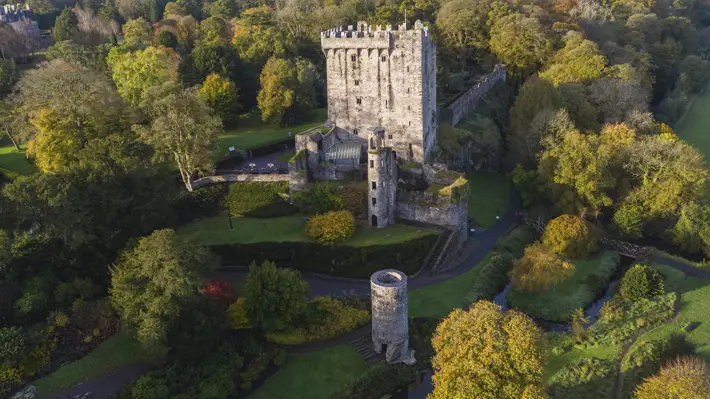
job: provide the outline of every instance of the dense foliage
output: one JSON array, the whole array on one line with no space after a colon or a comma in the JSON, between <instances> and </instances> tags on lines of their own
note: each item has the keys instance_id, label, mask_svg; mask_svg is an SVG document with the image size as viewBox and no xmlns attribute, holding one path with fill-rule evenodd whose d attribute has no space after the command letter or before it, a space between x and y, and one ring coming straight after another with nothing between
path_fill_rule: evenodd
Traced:
<instances>
[{"instance_id":1,"label":"dense foliage","mask_svg":"<svg viewBox=\"0 0 710 399\"><path fill-rule=\"evenodd\" d=\"M539 242L531 245L526 248L523 257L515 261L513 268L510 273L511 281L515 290L532 292L539 291L543 291L569 278L574 272L574 264L569 262L557 255L547 246Z\"/></svg>"},{"instance_id":2,"label":"dense foliage","mask_svg":"<svg viewBox=\"0 0 710 399\"><path fill-rule=\"evenodd\" d=\"M707 397L710 393L710 365L702 359L697 357L679 357L662 368L659 374L648 379L638 387L634 394L634 399L669 399L675 397L683 397L694 398Z\"/></svg>"},{"instance_id":3,"label":"dense foliage","mask_svg":"<svg viewBox=\"0 0 710 399\"><path fill-rule=\"evenodd\" d=\"M561 215L548 223L541 239L542 243L549 247L554 252L567 258L584 258L592 254L597 248L597 237L591 226L584 220L578 216L568 215Z\"/></svg>"},{"instance_id":4,"label":"dense foliage","mask_svg":"<svg viewBox=\"0 0 710 399\"><path fill-rule=\"evenodd\" d=\"M642 298L651 298L655 296L664 294L664 287L663 276L655 270L646 265L638 264L633 266L626 272L621 280L619 291L620 296L627 301L635 301Z\"/></svg>"},{"instance_id":5,"label":"dense foliage","mask_svg":"<svg viewBox=\"0 0 710 399\"><path fill-rule=\"evenodd\" d=\"M279 195L289 192L288 182L242 182L229 185L229 191L227 197L228 208L233 216L250 216L254 213L258 213L262 210L277 202L281 202ZM272 216L283 216L278 214Z\"/></svg>"},{"instance_id":6,"label":"dense foliage","mask_svg":"<svg viewBox=\"0 0 710 399\"><path fill-rule=\"evenodd\" d=\"M312 216L308 221L306 225L305 234L322 244L334 244L341 243L352 237L355 232L355 228L353 215L348 211L332 211L324 214Z\"/></svg>"}]
</instances>

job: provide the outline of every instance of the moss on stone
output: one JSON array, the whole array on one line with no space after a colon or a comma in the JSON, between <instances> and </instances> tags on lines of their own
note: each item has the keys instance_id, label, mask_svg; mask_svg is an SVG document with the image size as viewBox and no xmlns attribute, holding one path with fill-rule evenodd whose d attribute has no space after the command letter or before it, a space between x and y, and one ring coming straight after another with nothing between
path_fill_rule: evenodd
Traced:
<instances>
[{"instance_id":1,"label":"moss on stone","mask_svg":"<svg viewBox=\"0 0 710 399\"><path fill-rule=\"evenodd\" d=\"M306 151L305 149L301 149L301 150L294 154L288 162L290 164L295 164L297 160L301 157L305 157L306 155Z\"/></svg>"}]
</instances>

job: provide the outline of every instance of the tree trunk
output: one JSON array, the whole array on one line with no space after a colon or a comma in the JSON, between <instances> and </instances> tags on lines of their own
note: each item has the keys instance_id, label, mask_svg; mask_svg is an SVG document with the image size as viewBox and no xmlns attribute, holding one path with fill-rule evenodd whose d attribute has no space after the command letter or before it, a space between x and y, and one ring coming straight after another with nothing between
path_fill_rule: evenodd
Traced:
<instances>
[{"instance_id":1,"label":"tree trunk","mask_svg":"<svg viewBox=\"0 0 710 399\"><path fill-rule=\"evenodd\" d=\"M5 128L7 136L9 137L12 143L16 149L17 151L21 151L21 150L17 143L11 134L9 128L6 126Z\"/></svg>"},{"instance_id":2,"label":"tree trunk","mask_svg":"<svg viewBox=\"0 0 710 399\"><path fill-rule=\"evenodd\" d=\"M192 192L193 190L190 179L190 176L184 168L180 160L179 156L175 151L174 153L174 157L178 166L178 168L184 183L186 187L189 192Z\"/></svg>"}]
</instances>

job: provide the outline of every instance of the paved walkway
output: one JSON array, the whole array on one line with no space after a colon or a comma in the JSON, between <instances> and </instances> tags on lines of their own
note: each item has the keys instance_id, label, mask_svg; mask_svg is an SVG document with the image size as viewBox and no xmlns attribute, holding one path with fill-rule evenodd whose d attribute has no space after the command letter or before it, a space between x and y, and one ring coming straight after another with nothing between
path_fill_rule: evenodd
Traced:
<instances>
[{"instance_id":1,"label":"paved walkway","mask_svg":"<svg viewBox=\"0 0 710 399\"><path fill-rule=\"evenodd\" d=\"M84 394L88 392L92 393L91 399L108 399L117 394L126 386L135 379L148 372L152 366L145 364L132 364L97 379L80 384L70 389L48 398L49 399L65 399Z\"/></svg>"}]
</instances>

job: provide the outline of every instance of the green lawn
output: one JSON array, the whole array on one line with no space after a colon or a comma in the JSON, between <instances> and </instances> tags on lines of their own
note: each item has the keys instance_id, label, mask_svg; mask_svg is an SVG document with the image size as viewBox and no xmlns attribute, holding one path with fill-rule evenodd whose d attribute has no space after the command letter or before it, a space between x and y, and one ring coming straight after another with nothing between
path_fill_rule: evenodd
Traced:
<instances>
[{"instance_id":1,"label":"green lawn","mask_svg":"<svg viewBox=\"0 0 710 399\"><path fill-rule=\"evenodd\" d=\"M674 129L681 138L695 147L704 155L706 159L710 159L710 115L708 111L710 108L710 89L706 89L704 92L697 96L692 105L687 111L682 120L676 125Z\"/></svg>"},{"instance_id":2,"label":"green lawn","mask_svg":"<svg viewBox=\"0 0 710 399\"><path fill-rule=\"evenodd\" d=\"M575 347L566 352L556 354L553 350L555 347L554 340L550 340L548 347L548 363L545 369L545 380L549 380L552 376L566 366L577 362L586 358L594 358L608 360L618 360L622 347L621 345L602 345L590 347ZM548 338L555 336L555 333L547 333Z\"/></svg>"},{"instance_id":3,"label":"green lawn","mask_svg":"<svg viewBox=\"0 0 710 399\"><path fill-rule=\"evenodd\" d=\"M125 332L120 332L105 341L86 356L62 367L53 373L32 383L38 390L39 398L48 397L58 392L72 387L82 382L101 377L109 373L117 370L127 365L135 363L154 363L159 360L148 354L131 335Z\"/></svg>"},{"instance_id":4,"label":"green lawn","mask_svg":"<svg viewBox=\"0 0 710 399\"><path fill-rule=\"evenodd\" d=\"M315 399L328 398L333 391L343 384L348 382L357 377L367 369L368 365L350 344L344 344L321 351L305 354L289 355L286 365L273 376L258 390L248 397L252 399L273 399L292 398Z\"/></svg>"},{"instance_id":5,"label":"green lawn","mask_svg":"<svg viewBox=\"0 0 710 399\"><path fill-rule=\"evenodd\" d=\"M204 245L212 245L238 243L245 244L263 242L298 242L311 241L304 232L306 222L302 214L273 218L252 218L244 217L232 219L234 230L230 232L228 219L226 215L222 215L198 220L187 225L179 230L180 234ZM354 237L345 242L345 245L359 247L364 246L383 245L402 242L434 233L430 230L406 225L393 225L388 227L375 229L364 227L357 228Z\"/></svg>"},{"instance_id":6,"label":"green lawn","mask_svg":"<svg viewBox=\"0 0 710 399\"><path fill-rule=\"evenodd\" d=\"M503 173L485 172L473 172L466 175L469 182L468 216L473 219L478 226L485 227L491 227L497 223L496 216L504 216L507 210L510 196L511 183L507 175Z\"/></svg>"},{"instance_id":7,"label":"green lawn","mask_svg":"<svg viewBox=\"0 0 710 399\"><path fill-rule=\"evenodd\" d=\"M10 171L22 175L28 175L36 172L37 168L26 159L24 150L26 149L26 145L20 145L21 151L17 151L13 145L7 145L0 148L0 168L9 170Z\"/></svg>"},{"instance_id":8,"label":"green lawn","mask_svg":"<svg viewBox=\"0 0 710 399\"><path fill-rule=\"evenodd\" d=\"M601 251L594 256L586 259L572 261L575 267L572 275L560 283L542 292L518 292L512 289L508 295L508 302L511 307L518 309L534 317L557 322L566 322L577 308L585 308L594 302L598 294L596 288L589 285L588 281L593 281L597 284L603 283L604 288L617 269L619 262L619 257L616 253L609 251Z\"/></svg>"},{"instance_id":9,"label":"green lawn","mask_svg":"<svg viewBox=\"0 0 710 399\"><path fill-rule=\"evenodd\" d=\"M264 146L287 140L289 131L295 134L324 123L327 117L327 109L318 109L314 111L311 121L301 124L295 126L283 127L271 125L261 122L258 115L253 115L247 119L239 120L239 127L226 131L225 134L219 136L218 141L219 146L218 157L220 158L228 152L229 147L233 146L238 149L247 150Z\"/></svg>"}]
</instances>

